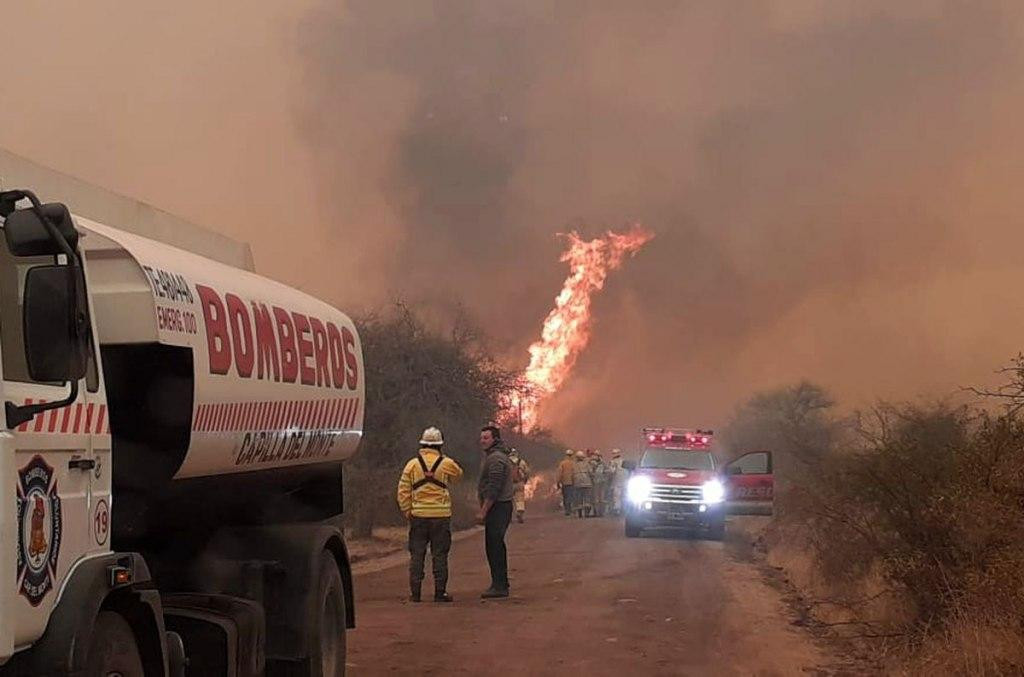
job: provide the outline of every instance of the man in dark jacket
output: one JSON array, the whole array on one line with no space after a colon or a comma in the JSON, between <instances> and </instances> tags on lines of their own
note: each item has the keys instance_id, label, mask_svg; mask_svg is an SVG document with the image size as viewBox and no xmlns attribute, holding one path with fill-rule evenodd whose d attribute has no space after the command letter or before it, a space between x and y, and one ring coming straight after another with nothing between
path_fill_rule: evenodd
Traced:
<instances>
[{"instance_id":1,"label":"man in dark jacket","mask_svg":"<svg viewBox=\"0 0 1024 677\"><path fill-rule=\"evenodd\" d=\"M480 595L485 599L509 597L507 553L504 538L512 517L514 488L512 466L498 428L492 424L481 428L480 445L485 455L481 470L478 492L481 507L477 515L477 522L485 525L485 545L492 581L490 588Z\"/></svg>"}]
</instances>

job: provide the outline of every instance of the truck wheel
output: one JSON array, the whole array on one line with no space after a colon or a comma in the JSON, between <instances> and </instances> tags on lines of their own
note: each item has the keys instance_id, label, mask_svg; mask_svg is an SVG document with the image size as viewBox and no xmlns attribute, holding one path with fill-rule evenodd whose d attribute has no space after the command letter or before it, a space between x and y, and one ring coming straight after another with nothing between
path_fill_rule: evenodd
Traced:
<instances>
[{"instance_id":1,"label":"truck wheel","mask_svg":"<svg viewBox=\"0 0 1024 677\"><path fill-rule=\"evenodd\" d=\"M725 522L724 519L712 523L709 527L708 531L708 535L711 540L722 541L725 536Z\"/></svg>"},{"instance_id":2,"label":"truck wheel","mask_svg":"<svg viewBox=\"0 0 1024 677\"><path fill-rule=\"evenodd\" d=\"M625 533L626 537L631 538L635 538L640 536L642 531L641 527L632 523L627 519L625 523Z\"/></svg>"},{"instance_id":3,"label":"truck wheel","mask_svg":"<svg viewBox=\"0 0 1024 677\"><path fill-rule=\"evenodd\" d=\"M342 580L335 558L331 553L326 551L321 554L317 616L313 637L319 636L320 641L311 659L310 677L345 677L346 641L346 602Z\"/></svg>"},{"instance_id":4,"label":"truck wheel","mask_svg":"<svg viewBox=\"0 0 1024 677\"><path fill-rule=\"evenodd\" d=\"M95 620L90 647L87 656L87 667L86 674L102 677L144 677L143 665L134 634L129 624L120 614L110 611L101 611Z\"/></svg>"}]
</instances>

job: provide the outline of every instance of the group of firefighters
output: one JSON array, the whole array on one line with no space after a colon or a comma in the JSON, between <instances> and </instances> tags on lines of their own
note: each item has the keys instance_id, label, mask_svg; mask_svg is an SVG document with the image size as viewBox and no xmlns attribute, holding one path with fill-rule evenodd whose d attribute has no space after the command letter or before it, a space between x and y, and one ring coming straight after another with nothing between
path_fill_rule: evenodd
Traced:
<instances>
[{"instance_id":1,"label":"group of firefighters","mask_svg":"<svg viewBox=\"0 0 1024 677\"><path fill-rule=\"evenodd\" d=\"M597 450L575 451L568 449L558 468L558 486L561 490L563 509L566 516L574 515L578 518L591 517L599 517L609 514L620 515L622 511L622 497L627 474L623 466L621 451L613 448L609 460L605 461L601 452Z\"/></svg>"}]
</instances>

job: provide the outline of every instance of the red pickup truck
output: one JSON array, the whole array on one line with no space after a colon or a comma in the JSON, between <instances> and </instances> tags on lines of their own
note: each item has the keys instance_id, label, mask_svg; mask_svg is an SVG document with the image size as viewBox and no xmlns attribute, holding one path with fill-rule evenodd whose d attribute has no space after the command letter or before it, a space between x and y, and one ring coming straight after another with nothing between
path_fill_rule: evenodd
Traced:
<instances>
[{"instance_id":1,"label":"red pickup truck","mask_svg":"<svg viewBox=\"0 0 1024 677\"><path fill-rule=\"evenodd\" d=\"M627 537L638 537L645 528L672 527L698 528L715 540L724 538L726 514L772 514L773 483L771 451L758 451L746 453L721 466L712 452L713 432L709 430L674 428L644 428L642 452L639 464L628 461L623 465L631 472L626 488L625 515L625 533Z\"/></svg>"}]
</instances>

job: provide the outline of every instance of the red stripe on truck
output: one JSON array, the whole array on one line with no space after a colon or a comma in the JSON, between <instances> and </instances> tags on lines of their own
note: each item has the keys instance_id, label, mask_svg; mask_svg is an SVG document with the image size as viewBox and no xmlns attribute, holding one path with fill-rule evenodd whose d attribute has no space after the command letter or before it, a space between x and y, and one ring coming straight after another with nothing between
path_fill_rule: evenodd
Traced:
<instances>
[{"instance_id":1,"label":"red stripe on truck","mask_svg":"<svg viewBox=\"0 0 1024 677\"><path fill-rule=\"evenodd\" d=\"M361 402L358 398L331 398L311 400L264 401L198 404L193 430L205 432L256 430L265 431L275 431L297 428L309 430L347 430L353 426L360 410ZM96 432L102 432L104 425L105 405L101 405ZM91 412L86 409L86 429L90 427ZM80 412L76 411L76 427Z\"/></svg>"},{"instance_id":2,"label":"red stripe on truck","mask_svg":"<svg viewBox=\"0 0 1024 677\"><path fill-rule=\"evenodd\" d=\"M334 430L334 418L337 399L330 399L328 403L325 420L325 428L328 430Z\"/></svg>"},{"instance_id":3,"label":"red stripe on truck","mask_svg":"<svg viewBox=\"0 0 1024 677\"><path fill-rule=\"evenodd\" d=\"M109 428L107 427L106 412L106 404L100 404L95 432L98 434L103 434L109 432Z\"/></svg>"},{"instance_id":4,"label":"red stripe on truck","mask_svg":"<svg viewBox=\"0 0 1024 677\"><path fill-rule=\"evenodd\" d=\"M351 429L355 427L355 422L359 413L361 404L361 400L359 398L355 398L353 403L353 407L352 412L346 429Z\"/></svg>"},{"instance_id":5,"label":"red stripe on truck","mask_svg":"<svg viewBox=\"0 0 1024 677\"><path fill-rule=\"evenodd\" d=\"M352 406L352 398L346 398L343 405L339 425L340 430L348 430L348 420Z\"/></svg>"},{"instance_id":6,"label":"red stripe on truck","mask_svg":"<svg viewBox=\"0 0 1024 677\"><path fill-rule=\"evenodd\" d=\"M18 431L27 431L29 421L23 421L17 428ZM29 405L33 403L33 399L28 397L25 401L25 405Z\"/></svg>"},{"instance_id":7,"label":"red stripe on truck","mask_svg":"<svg viewBox=\"0 0 1024 677\"><path fill-rule=\"evenodd\" d=\"M332 401L329 419L329 423L330 429L335 430L339 429L339 423L341 407L343 400L339 399L336 399Z\"/></svg>"}]
</instances>

